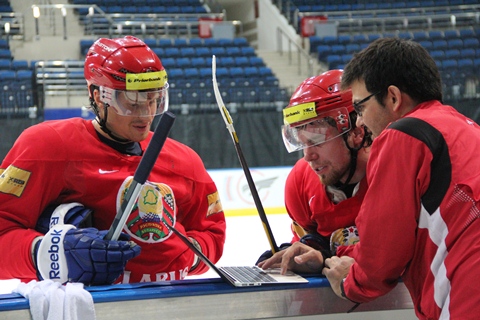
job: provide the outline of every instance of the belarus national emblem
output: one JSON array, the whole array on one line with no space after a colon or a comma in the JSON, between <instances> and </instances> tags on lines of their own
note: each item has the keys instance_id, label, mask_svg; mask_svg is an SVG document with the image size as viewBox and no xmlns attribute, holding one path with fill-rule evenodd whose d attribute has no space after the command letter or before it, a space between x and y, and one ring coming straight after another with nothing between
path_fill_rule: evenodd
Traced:
<instances>
[{"instance_id":1,"label":"belarus national emblem","mask_svg":"<svg viewBox=\"0 0 480 320\"><path fill-rule=\"evenodd\" d=\"M142 187L136 204L127 220L125 230L128 234L142 242L150 243L161 242L165 240L170 233L165 224L174 225L176 214L176 209L175 200L173 192L169 186L161 183L155 183L147 181ZM132 182L132 177L128 177L120 190L120 196L117 202L117 206L120 206L126 194L128 189Z\"/></svg>"}]
</instances>

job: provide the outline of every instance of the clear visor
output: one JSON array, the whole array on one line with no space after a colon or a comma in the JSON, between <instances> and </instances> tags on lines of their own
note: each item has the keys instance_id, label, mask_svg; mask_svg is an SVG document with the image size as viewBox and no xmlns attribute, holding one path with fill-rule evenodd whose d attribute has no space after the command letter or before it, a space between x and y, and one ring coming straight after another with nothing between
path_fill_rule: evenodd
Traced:
<instances>
[{"instance_id":1,"label":"clear visor","mask_svg":"<svg viewBox=\"0 0 480 320\"><path fill-rule=\"evenodd\" d=\"M107 105L110 109L115 111L119 115L123 116L148 117L161 114L168 110L168 83L166 83L164 87L160 89L138 90L118 90L105 87L100 87L101 101Z\"/></svg>"},{"instance_id":2,"label":"clear visor","mask_svg":"<svg viewBox=\"0 0 480 320\"><path fill-rule=\"evenodd\" d=\"M327 112L321 114L316 118L311 121L294 127L290 125L282 125L282 137L287 150L289 153L318 145L326 142L344 134L351 130L351 125L349 120L348 122L348 112L346 108L342 108Z\"/></svg>"}]
</instances>

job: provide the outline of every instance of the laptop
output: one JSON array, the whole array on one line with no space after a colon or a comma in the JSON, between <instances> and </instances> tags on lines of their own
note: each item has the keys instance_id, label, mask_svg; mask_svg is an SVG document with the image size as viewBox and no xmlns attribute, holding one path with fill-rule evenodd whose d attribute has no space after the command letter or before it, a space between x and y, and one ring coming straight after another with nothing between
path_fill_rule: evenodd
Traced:
<instances>
[{"instance_id":1,"label":"laptop","mask_svg":"<svg viewBox=\"0 0 480 320\"><path fill-rule=\"evenodd\" d=\"M188 238L172 226L168 224L165 225L174 233L197 255L200 260L206 264L220 276L225 281L237 287L268 285L296 283L308 283L308 280L288 270L285 275L280 275L280 269L277 268L264 270L256 266L226 266L218 267L210 260L198 249L193 244Z\"/></svg>"}]
</instances>

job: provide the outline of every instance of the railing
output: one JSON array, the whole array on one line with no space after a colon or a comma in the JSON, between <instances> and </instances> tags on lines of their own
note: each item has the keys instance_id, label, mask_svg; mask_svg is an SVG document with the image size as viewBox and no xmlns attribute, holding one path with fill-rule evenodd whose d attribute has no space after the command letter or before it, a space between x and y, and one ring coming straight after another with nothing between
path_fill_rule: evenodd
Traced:
<instances>
[{"instance_id":1,"label":"railing","mask_svg":"<svg viewBox=\"0 0 480 320\"><path fill-rule=\"evenodd\" d=\"M284 51L283 39L287 39L287 49L289 61L289 65L292 65L293 61L292 47L296 49L297 53L297 60L296 64L298 68L298 75L302 75L302 60L304 60L307 73L309 77L313 76L314 72L313 67L313 60L307 51L306 51L285 33L281 28L277 28L277 52L282 56Z\"/></svg>"},{"instance_id":2,"label":"railing","mask_svg":"<svg viewBox=\"0 0 480 320\"><path fill-rule=\"evenodd\" d=\"M298 12L299 19L315 16L325 16L330 21L335 21L338 33L379 32L383 32L401 30L413 30L452 29L465 27L469 27L480 24L480 6L473 5L469 7L474 11L470 12L440 13L434 13L435 11L428 11L429 8L419 9L413 9L404 15L396 10L380 10L370 11L366 10L351 12L353 11L343 12ZM396 14L393 16L382 16L382 14L390 14L392 13ZM418 15L410 15L413 13L418 13Z\"/></svg>"},{"instance_id":3,"label":"railing","mask_svg":"<svg viewBox=\"0 0 480 320\"><path fill-rule=\"evenodd\" d=\"M0 12L0 38L10 39L9 38L24 40L24 16L22 13L8 12Z\"/></svg>"},{"instance_id":4,"label":"railing","mask_svg":"<svg viewBox=\"0 0 480 320\"><path fill-rule=\"evenodd\" d=\"M273 2L287 19L292 26L300 33L300 22L303 17L323 16L337 23L339 32L381 32L393 30L408 30L425 29L448 28L458 28L468 26L478 25L480 18L480 4L427 7L363 10L326 11L316 12L300 12L296 6L289 0L273 0Z\"/></svg>"},{"instance_id":5,"label":"railing","mask_svg":"<svg viewBox=\"0 0 480 320\"><path fill-rule=\"evenodd\" d=\"M61 16L63 20L63 31L64 37L67 37L66 15L75 14L83 25L85 35L100 36L107 36L111 37L123 34L133 34L137 35L158 37L163 36L182 36L191 37L196 34L203 23L208 24L218 21L223 21L225 23L231 23L236 29L236 34L243 34L243 29L241 21L225 21L226 17L225 12L211 13L198 13L192 14L182 13L160 14L156 13L146 14L139 14L107 13L96 5L54 4L40 4L32 6L33 12L38 11L35 17L37 37L39 34L38 27L40 18L42 17L41 12L49 19L49 24L52 32L56 32L57 28L55 23L57 14Z\"/></svg>"}]
</instances>

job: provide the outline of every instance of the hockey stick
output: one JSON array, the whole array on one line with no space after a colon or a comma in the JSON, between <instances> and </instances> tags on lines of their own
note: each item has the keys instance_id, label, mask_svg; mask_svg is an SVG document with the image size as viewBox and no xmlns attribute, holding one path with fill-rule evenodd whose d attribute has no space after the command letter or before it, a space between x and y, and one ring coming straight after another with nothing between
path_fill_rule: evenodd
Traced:
<instances>
[{"instance_id":1,"label":"hockey stick","mask_svg":"<svg viewBox=\"0 0 480 320\"><path fill-rule=\"evenodd\" d=\"M233 125L233 121L226 107L225 106L219 90L216 78L216 58L214 54L212 57L212 79L214 92L217 104L219 108L227 128L233 140L236 151L245 175L258 212L271 247L272 253L277 253L279 249L276 243L266 215L248 166L239 143L239 140Z\"/></svg>"},{"instance_id":2,"label":"hockey stick","mask_svg":"<svg viewBox=\"0 0 480 320\"><path fill-rule=\"evenodd\" d=\"M129 187L120 207L108 232L104 239L108 240L117 240L129 215L137 200L142 187L148 177L165 142L175 119L175 115L168 111L163 114L147 147L134 174L133 181Z\"/></svg>"}]
</instances>

